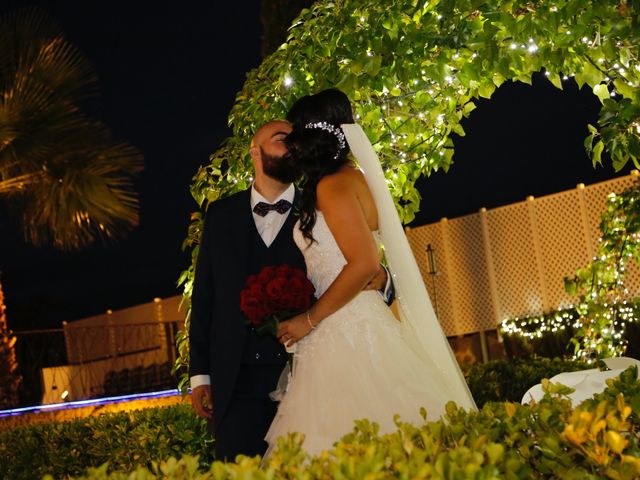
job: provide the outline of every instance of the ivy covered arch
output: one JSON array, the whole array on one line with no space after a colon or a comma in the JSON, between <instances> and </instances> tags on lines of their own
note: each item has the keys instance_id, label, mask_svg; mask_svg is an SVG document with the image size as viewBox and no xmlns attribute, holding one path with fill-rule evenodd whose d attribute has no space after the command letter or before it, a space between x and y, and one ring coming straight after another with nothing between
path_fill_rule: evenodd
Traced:
<instances>
[{"instance_id":1,"label":"ivy covered arch","mask_svg":"<svg viewBox=\"0 0 640 480\"><path fill-rule=\"evenodd\" d=\"M258 126L270 119L284 116L289 106L302 95L335 86L346 92L354 103L358 120L374 143L387 172L388 181L406 223L418 211L420 197L414 186L416 179L438 169L448 169L453 159L452 132L464 135L460 120L475 108L474 99L488 97L507 79L531 83L531 75L542 70L558 89L567 78L574 77L579 86L588 85L603 102L598 128L590 127L591 134L584 143L595 164L606 147L617 170L631 160L638 166L640 155L640 80L638 6L633 2L605 0L487 1L420 0L325 0L302 12L291 28L288 41L249 74L228 119L234 133L212 157L211 165L198 171L192 190L199 204L248 187L253 169L247 152L249 139Z\"/></svg>"},{"instance_id":2,"label":"ivy covered arch","mask_svg":"<svg viewBox=\"0 0 640 480\"><path fill-rule=\"evenodd\" d=\"M607 149L615 168L619 170L630 160L640 168L640 7L636 0L454 0L321 0L294 20L287 42L250 73L228 117L233 134L195 176L191 191L200 206L251 185L252 165L247 148L255 128L271 119L284 116L288 108L299 96L336 86L348 94L354 105L358 119L377 150L403 221L410 222L419 208L420 196L415 187L416 179L438 169L449 169L454 155L451 134L465 135L460 120L471 114L479 97L490 98L495 89L508 79L531 83L532 73L543 71L551 83L561 90L564 80L574 77L579 86L588 85L603 103L597 128L593 125L584 144L594 164L600 163L603 150ZM199 227L196 217L186 244L196 244ZM182 275L189 296L191 269Z\"/></svg>"}]
</instances>

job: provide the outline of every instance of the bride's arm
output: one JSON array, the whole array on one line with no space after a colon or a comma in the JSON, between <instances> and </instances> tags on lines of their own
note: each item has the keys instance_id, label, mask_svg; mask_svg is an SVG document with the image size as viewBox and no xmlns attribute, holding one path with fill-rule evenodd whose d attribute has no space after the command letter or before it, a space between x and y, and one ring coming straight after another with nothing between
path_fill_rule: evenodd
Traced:
<instances>
[{"instance_id":1,"label":"bride's arm","mask_svg":"<svg viewBox=\"0 0 640 480\"><path fill-rule=\"evenodd\" d=\"M321 211L347 263L334 281L309 312L295 317L288 321L281 323L278 334L284 344L290 339L295 342L311 331L311 325L315 326L325 318L340 309L357 295L378 272L380 259L378 248L367 222L362 206L357 194L357 185L349 175L337 174L323 178L317 188L318 207Z\"/></svg>"}]
</instances>

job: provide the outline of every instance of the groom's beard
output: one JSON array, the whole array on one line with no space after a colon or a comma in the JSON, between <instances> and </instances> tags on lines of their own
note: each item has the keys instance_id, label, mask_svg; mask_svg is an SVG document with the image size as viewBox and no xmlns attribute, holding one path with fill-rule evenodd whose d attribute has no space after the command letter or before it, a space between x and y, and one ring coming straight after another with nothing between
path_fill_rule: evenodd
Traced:
<instances>
[{"instance_id":1,"label":"groom's beard","mask_svg":"<svg viewBox=\"0 0 640 480\"><path fill-rule=\"evenodd\" d=\"M290 155L286 154L282 156L273 156L266 153L262 147L260 147L261 153L263 171L266 175L275 180L285 184L288 183L292 183L296 178L296 173L290 163Z\"/></svg>"}]
</instances>

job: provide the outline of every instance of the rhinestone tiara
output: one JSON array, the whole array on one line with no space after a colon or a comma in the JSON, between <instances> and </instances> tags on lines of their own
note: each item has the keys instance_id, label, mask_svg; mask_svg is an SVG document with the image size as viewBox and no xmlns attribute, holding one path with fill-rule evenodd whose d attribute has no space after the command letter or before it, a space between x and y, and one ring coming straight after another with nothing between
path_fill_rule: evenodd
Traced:
<instances>
[{"instance_id":1,"label":"rhinestone tiara","mask_svg":"<svg viewBox=\"0 0 640 480\"><path fill-rule=\"evenodd\" d=\"M339 151L334 157L334 159L337 159L341 151L346 148L346 143L344 134L341 129L330 124L327 122L323 121L321 122L314 122L306 124L304 128L307 129L319 129L324 130L332 134L337 138L339 146Z\"/></svg>"}]
</instances>

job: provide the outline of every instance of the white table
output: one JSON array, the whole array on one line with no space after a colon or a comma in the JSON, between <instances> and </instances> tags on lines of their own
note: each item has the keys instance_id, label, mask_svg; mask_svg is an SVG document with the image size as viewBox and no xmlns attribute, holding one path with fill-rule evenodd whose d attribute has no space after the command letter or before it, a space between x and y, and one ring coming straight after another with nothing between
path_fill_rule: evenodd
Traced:
<instances>
[{"instance_id":1,"label":"white table","mask_svg":"<svg viewBox=\"0 0 640 480\"><path fill-rule=\"evenodd\" d=\"M603 360L611 370L601 372L598 368L572 372L563 372L549 379L553 383L560 383L576 390L568 395L574 407L584 400L592 397L594 394L602 392L606 387L606 380L612 378L616 377L627 368L632 365L637 365L640 369L640 361L629 357L614 357ZM527 391L523 397L521 403L526 404L532 401L539 401L544 395L541 384L536 384Z\"/></svg>"}]
</instances>

